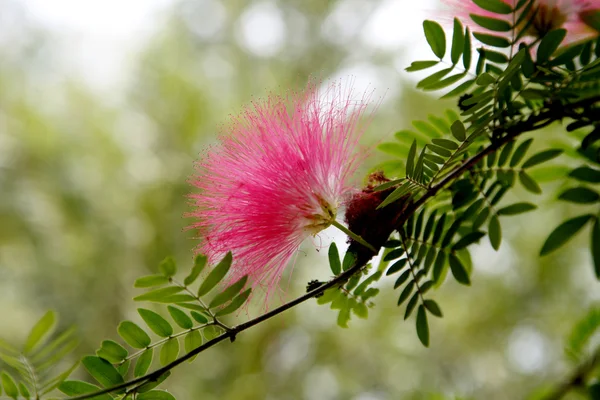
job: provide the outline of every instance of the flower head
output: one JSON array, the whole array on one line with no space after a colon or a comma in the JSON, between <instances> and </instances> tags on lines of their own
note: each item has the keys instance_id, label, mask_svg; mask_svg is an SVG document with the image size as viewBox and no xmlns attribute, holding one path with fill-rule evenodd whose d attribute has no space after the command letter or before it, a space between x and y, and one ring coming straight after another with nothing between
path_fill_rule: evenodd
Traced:
<instances>
[{"instance_id":1,"label":"flower head","mask_svg":"<svg viewBox=\"0 0 600 400\"><path fill-rule=\"evenodd\" d=\"M233 118L227 132L196 166L197 173L190 181L200 191L191 195L194 209L189 215L197 219L190 228L197 229L201 242L195 251L208 255L209 260L216 260L228 251L232 251L234 259L229 278L232 282L247 274L254 286L263 285L269 294L277 284L285 267L305 239L328 227L336 217L338 210L356 191L352 179L361 158L356 150L362 131L359 125L359 120L367 105L365 99L356 102L351 99L351 90L339 84L332 84L321 94L315 84L310 84L304 92L291 94L286 97L271 96L266 102L255 102L240 115Z\"/></svg>"},{"instance_id":2,"label":"flower head","mask_svg":"<svg viewBox=\"0 0 600 400\"><path fill-rule=\"evenodd\" d=\"M475 15L508 21L512 26L515 20L520 20L522 11L528 13L515 31L503 32L489 32L497 35L501 35L513 37L518 34L520 30L524 30L524 36L534 38L541 38L552 30L561 28L567 31L566 43L572 42L598 36L598 31L591 26L589 21L591 13L600 9L600 0L533 0L531 6L522 6L516 14L500 14L482 9L473 0L443 0L451 7L451 12L463 22L468 24L474 31L487 31L475 23L470 16ZM513 8L519 2L515 0L501 0Z\"/></svg>"}]
</instances>

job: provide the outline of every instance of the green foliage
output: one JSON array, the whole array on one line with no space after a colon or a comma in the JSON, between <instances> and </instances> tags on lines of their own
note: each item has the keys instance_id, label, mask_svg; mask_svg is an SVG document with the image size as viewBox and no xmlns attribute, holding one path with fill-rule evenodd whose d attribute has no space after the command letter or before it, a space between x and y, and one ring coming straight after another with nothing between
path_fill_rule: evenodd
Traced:
<instances>
[{"instance_id":1,"label":"green foliage","mask_svg":"<svg viewBox=\"0 0 600 400\"><path fill-rule=\"evenodd\" d=\"M406 304L405 319L418 305L436 315L436 306L428 307L422 289L441 285L449 268L456 282L467 285L471 283L467 248L487 235L492 247L498 251L503 239L502 222L504 218L535 210L537 206L526 200L503 205L502 199L519 184L527 192L538 195L542 190L535 177L538 169L562 154L564 149L550 148L528 156L534 138L520 139L519 135L562 118L556 117L566 105L598 94L599 64L595 40L564 47L565 30L559 29L549 32L542 37L533 57L530 45L522 41L532 1L520 1L514 7L500 0L483 0L475 2L484 9L500 16L471 15L472 21L485 31L472 33L455 19L451 43L450 64L422 79L416 86L426 91L443 89L456 84L443 98L467 93L458 100L462 115L448 114L446 119L430 116L427 121L414 121L415 129L397 132L395 143L383 143L378 148L396 159L379 166L393 179L374 190L394 189L378 207L383 208L408 196L421 207L396 233L383 260L393 262L386 275L399 274L394 287L401 290L397 305ZM591 250L596 272L600 278L600 211L568 220L553 231L540 252L543 256L560 247L588 223L592 226ZM600 133L597 123L597 100L592 100L590 108L583 106L566 115L574 120L567 125L567 131L593 127L581 140L578 158L584 156L592 163L600 163L597 149ZM600 182L600 171L586 164L571 171L570 176L579 181L579 185L565 190L558 196L559 200L588 207L600 204L600 190L590 187ZM446 37L433 21L425 21L424 29L428 44L440 61L416 61L406 70L412 72L434 67L444 61ZM470 69L473 50L471 36L484 45L476 50L479 55L474 73ZM417 317L417 333L423 343L428 344L424 319ZM465 71L450 76L462 55ZM587 85L588 76L595 83ZM500 17L512 13L512 18Z\"/></svg>"},{"instance_id":2,"label":"green foliage","mask_svg":"<svg viewBox=\"0 0 600 400\"><path fill-rule=\"evenodd\" d=\"M22 347L18 348L0 339L0 394L3 387L5 394L11 399L43 398L55 390L77 366L78 362L69 361L69 357L77 345L78 341L75 328L67 329L56 335L57 317L55 311L47 311L31 329Z\"/></svg>"},{"instance_id":3,"label":"green foliage","mask_svg":"<svg viewBox=\"0 0 600 400\"><path fill-rule=\"evenodd\" d=\"M368 318L368 309L375 305L370 300L379 293L379 289L371 286L381 278L383 272L379 269L370 274L371 265L367 265L360 272L356 273L341 285L328 289L317 300L318 304L330 304L330 309L338 311L338 315L337 322L340 327L347 328L352 315L353 314L360 318L364 319ZM352 253L346 253L342 262L340 262L338 250L336 244L332 243L329 249L329 255L330 265L342 265L344 272L354 265L355 257ZM332 266L332 271L336 268Z\"/></svg>"},{"instance_id":4,"label":"green foliage","mask_svg":"<svg viewBox=\"0 0 600 400\"><path fill-rule=\"evenodd\" d=\"M173 258L167 258L158 266L161 274L142 277L136 280L133 286L148 289L144 294L134 297L136 301L148 301L165 308L175 325L158 312L145 308L138 308L138 313L149 330L132 321L122 321L117 330L124 344L111 340L104 340L94 356L85 356L81 362L89 374L96 380L100 387L81 381L66 381L58 388L67 395L80 395L92 393L100 388L107 388L124 383L129 377L140 378L152 375L148 373L152 366L156 348L158 352L158 363L162 366L166 366L177 360L182 351L186 354L194 351L206 341L216 337L229 328L217 318L237 311L245 303L251 293L250 287L242 292L247 283L248 277L244 277L215 294L210 301L204 300L204 296L215 289L224 279L232 263L232 253L228 253L199 283L199 289L195 290L188 285L196 282L205 267L207 260L205 256L197 256L189 273L182 284L176 280L177 266ZM174 399L170 393L155 389L169 374L164 374L159 378L150 378L126 390L127 397L138 394L136 398L155 399ZM114 391L109 395L103 395L97 398L111 399L115 395L119 396L120 391ZM157 335L157 339L153 340L151 334ZM133 372L129 367L134 362ZM179 344L183 337L183 345ZM127 350L128 345L133 351Z\"/></svg>"}]
</instances>

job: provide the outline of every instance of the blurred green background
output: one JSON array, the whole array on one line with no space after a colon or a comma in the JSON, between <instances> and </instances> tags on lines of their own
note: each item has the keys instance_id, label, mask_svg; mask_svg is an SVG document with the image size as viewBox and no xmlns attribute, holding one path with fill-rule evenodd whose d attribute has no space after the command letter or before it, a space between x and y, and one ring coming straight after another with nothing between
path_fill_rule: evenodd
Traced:
<instances>
[{"instance_id":1,"label":"blurred green background","mask_svg":"<svg viewBox=\"0 0 600 400\"><path fill-rule=\"evenodd\" d=\"M227 122L227 117L255 98L304 86L309 77L354 79L358 91L375 89L374 100L380 102L364 143L373 146L416 120L454 106L413 90L415 80L402 70L426 44L418 31L421 19L437 7L435 0L408 6L404 0L376 2L366 0L208 1L162 1L140 31L143 38L126 45L110 73L94 74L122 39L118 34L106 42L84 41L60 19L48 24L35 17L42 2L0 1L0 310L0 337L18 345L36 320L49 308L59 311L61 328L77 324L82 339L76 357L93 352L104 338L116 338L117 323L126 318L138 321L132 284L136 277L157 271L157 265L166 255L174 255L183 270L192 263L194 241L185 218L193 162ZM600 297L583 235L554 256L540 259L536 256L545 237L571 210L552 201L558 187L546 185L540 199L518 192L514 195L538 203L542 209L525 217L502 220L505 238L500 252L493 252L487 241L473 248L474 269L471 288L459 287L452 279L432 295L443 308L445 318L430 320L431 346L425 350L418 341L412 321L403 321L403 310L394 306L399 293L392 290L393 280L384 280L368 321L353 319L349 330L336 327L336 313L311 301L240 335L234 344L223 343L177 369L164 386L180 399L351 399L355 400L471 398L484 399L524 398L537 388L559 381L572 368L563 355L564 339L573 323ZM282 301L300 295L309 279L328 279L328 268L323 248L333 239L343 243L340 236L328 230L301 248L291 278L282 280ZM76 13L86 7L63 1L54 7L74 7L72 18L82 26L87 25ZM563 132L556 128L535 143L542 149ZM107 17L99 26L118 24L118 6ZM243 313L230 319L235 325L248 317ZM373 153L373 163L385 160L385 154ZM132 2L133 14L144 2ZM48 0L44 10L57 11ZM120 34L129 32L126 21Z\"/></svg>"}]
</instances>

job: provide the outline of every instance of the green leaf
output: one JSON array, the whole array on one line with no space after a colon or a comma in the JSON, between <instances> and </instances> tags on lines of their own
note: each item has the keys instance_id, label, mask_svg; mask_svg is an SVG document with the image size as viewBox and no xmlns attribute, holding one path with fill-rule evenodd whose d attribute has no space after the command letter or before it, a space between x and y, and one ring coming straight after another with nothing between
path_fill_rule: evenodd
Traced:
<instances>
[{"instance_id":1,"label":"green leaf","mask_svg":"<svg viewBox=\"0 0 600 400\"><path fill-rule=\"evenodd\" d=\"M437 57L441 59L444 57L446 50L446 41L444 32L441 26L436 22L427 20L423 22L423 27L426 38L429 45L433 52Z\"/></svg>"},{"instance_id":2,"label":"green leaf","mask_svg":"<svg viewBox=\"0 0 600 400\"><path fill-rule=\"evenodd\" d=\"M185 336L184 345L186 353L188 353L195 349L203 344L203 341L202 336L198 330L194 330L189 333Z\"/></svg>"},{"instance_id":3,"label":"green leaf","mask_svg":"<svg viewBox=\"0 0 600 400\"><path fill-rule=\"evenodd\" d=\"M542 192L541 188L539 186L535 180L528 175L525 171L521 171L520 173L519 171L519 179L524 188L533 193L538 194Z\"/></svg>"},{"instance_id":4,"label":"green leaf","mask_svg":"<svg viewBox=\"0 0 600 400\"><path fill-rule=\"evenodd\" d=\"M590 204L598 202L600 199L600 194L593 190L585 187L578 187L565 190L564 192L559 195L558 199L561 200L581 204Z\"/></svg>"},{"instance_id":5,"label":"green leaf","mask_svg":"<svg viewBox=\"0 0 600 400\"><path fill-rule=\"evenodd\" d=\"M457 150L459 146L454 141L446 139L442 139L436 138L437 139L432 139L432 143L452 151Z\"/></svg>"},{"instance_id":6,"label":"green leaf","mask_svg":"<svg viewBox=\"0 0 600 400\"><path fill-rule=\"evenodd\" d=\"M417 312L416 327L418 337L421 342L425 347L429 347L429 330L428 326L427 317L424 306L420 305Z\"/></svg>"},{"instance_id":7,"label":"green leaf","mask_svg":"<svg viewBox=\"0 0 600 400\"><path fill-rule=\"evenodd\" d=\"M414 280L408 283L401 293L397 304L399 306L410 296L413 290L415 284Z\"/></svg>"},{"instance_id":8,"label":"green leaf","mask_svg":"<svg viewBox=\"0 0 600 400\"><path fill-rule=\"evenodd\" d=\"M436 72L428 76L417 83L416 87L419 88L425 88L436 83L441 81L441 79L445 77L447 74L451 72L453 68L451 67L450 67Z\"/></svg>"},{"instance_id":9,"label":"green leaf","mask_svg":"<svg viewBox=\"0 0 600 400\"><path fill-rule=\"evenodd\" d=\"M75 380L69 380L61 383L58 387L59 390L65 394L72 397L77 396L83 395L101 390L98 386L83 381ZM99 400L112 400L113 398L107 394L96 396L90 399Z\"/></svg>"},{"instance_id":10,"label":"green leaf","mask_svg":"<svg viewBox=\"0 0 600 400\"><path fill-rule=\"evenodd\" d=\"M469 27L467 27L465 33L464 39L463 60L463 65L466 72L470 69L471 63L472 54L471 53L471 36L470 32Z\"/></svg>"},{"instance_id":11,"label":"green leaf","mask_svg":"<svg viewBox=\"0 0 600 400\"><path fill-rule=\"evenodd\" d=\"M168 392L160 390L152 390L147 392L139 394L136 398L136 400L176 400L174 396Z\"/></svg>"},{"instance_id":12,"label":"green leaf","mask_svg":"<svg viewBox=\"0 0 600 400\"><path fill-rule=\"evenodd\" d=\"M124 321L120 323L117 330L119 334L127 344L134 348L144 348L150 345L151 340L147 333L134 323L130 321Z\"/></svg>"},{"instance_id":13,"label":"green leaf","mask_svg":"<svg viewBox=\"0 0 600 400\"><path fill-rule=\"evenodd\" d=\"M531 211L537 208L537 206L533 204L525 202L519 202L521 203L516 203L505 207L498 210L496 215L515 215Z\"/></svg>"},{"instance_id":14,"label":"green leaf","mask_svg":"<svg viewBox=\"0 0 600 400\"><path fill-rule=\"evenodd\" d=\"M173 319L177 324L179 326L184 329L189 329L193 327L193 323L190 317L183 311L173 306L169 305L167 308L170 314Z\"/></svg>"},{"instance_id":15,"label":"green leaf","mask_svg":"<svg viewBox=\"0 0 600 400\"><path fill-rule=\"evenodd\" d=\"M449 263L452 274L456 280L458 282L465 285L470 285L470 279L468 273L463 264L455 254L451 253L449 255Z\"/></svg>"},{"instance_id":16,"label":"green leaf","mask_svg":"<svg viewBox=\"0 0 600 400\"><path fill-rule=\"evenodd\" d=\"M354 296L358 296L362 295L370 284L379 280L380 279L382 275L382 271L376 271L371 275L364 280L354 291Z\"/></svg>"},{"instance_id":17,"label":"green leaf","mask_svg":"<svg viewBox=\"0 0 600 400\"><path fill-rule=\"evenodd\" d=\"M591 234L591 242L590 240L592 258L593 260L595 273L597 278L600 279L600 216L595 219Z\"/></svg>"},{"instance_id":18,"label":"green leaf","mask_svg":"<svg viewBox=\"0 0 600 400\"><path fill-rule=\"evenodd\" d=\"M498 250L500 246L502 237L501 230L501 226L498 217L494 214L490 219L488 229L488 233L491 245L496 250Z\"/></svg>"},{"instance_id":19,"label":"green leaf","mask_svg":"<svg viewBox=\"0 0 600 400\"><path fill-rule=\"evenodd\" d=\"M538 153L529 158L522 166L523 169L529 168L542 163L548 161L557 157L564 152L563 150L557 149L550 149Z\"/></svg>"},{"instance_id":20,"label":"green leaf","mask_svg":"<svg viewBox=\"0 0 600 400\"><path fill-rule=\"evenodd\" d=\"M473 231L464 236L459 240L452 246L452 250L455 251L463 249L474 243L478 242L484 235L485 237L485 233L480 231Z\"/></svg>"},{"instance_id":21,"label":"green leaf","mask_svg":"<svg viewBox=\"0 0 600 400\"><path fill-rule=\"evenodd\" d=\"M559 248L572 238L575 234L583 228L587 222L594 218L594 215L584 215L573 218L564 222L555 229L549 236L545 242L540 252L541 257L542 256L546 255Z\"/></svg>"},{"instance_id":22,"label":"green leaf","mask_svg":"<svg viewBox=\"0 0 600 400\"><path fill-rule=\"evenodd\" d=\"M413 234L415 238L419 238L422 230L423 220L424 220L425 210L423 209L419 214L417 220L415 224L414 233L415 234Z\"/></svg>"},{"instance_id":23,"label":"green leaf","mask_svg":"<svg viewBox=\"0 0 600 400\"><path fill-rule=\"evenodd\" d=\"M29 390L23 383L19 383L18 388L19 386L19 391L21 394L21 396L28 400L30 399L31 395Z\"/></svg>"},{"instance_id":24,"label":"green leaf","mask_svg":"<svg viewBox=\"0 0 600 400\"><path fill-rule=\"evenodd\" d=\"M435 301L430 299L425 299L427 300L424 300L423 304L428 311L435 316L442 318L443 316L441 309L437 303Z\"/></svg>"},{"instance_id":25,"label":"green leaf","mask_svg":"<svg viewBox=\"0 0 600 400\"><path fill-rule=\"evenodd\" d=\"M345 271L349 269L355 264L356 258L355 254L351 252L346 252L342 262L342 267L343 271Z\"/></svg>"},{"instance_id":26,"label":"green leaf","mask_svg":"<svg viewBox=\"0 0 600 400\"><path fill-rule=\"evenodd\" d=\"M446 253L442 251L438 252L438 253L434 263L433 272L433 278L434 282L439 283L441 283L443 277L445 277L445 273L444 268L446 264Z\"/></svg>"},{"instance_id":27,"label":"green leaf","mask_svg":"<svg viewBox=\"0 0 600 400\"><path fill-rule=\"evenodd\" d=\"M472 0L476 5L485 10L498 14L509 14L513 11L509 4L506 3L501 0Z\"/></svg>"},{"instance_id":28,"label":"green leaf","mask_svg":"<svg viewBox=\"0 0 600 400\"><path fill-rule=\"evenodd\" d=\"M563 65L568 62L573 62L576 57L580 55L584 47L584 44L577 44L575 45L570 45L562 48L551 62L550 65L555 66Z\"/></svg>"},{"instance_id":29,"label":"green leaf","mask_svg":"<svg viewBox=\"0 0 600 400\"><path fill-rule=\"evenodd\" d=\"M504 146L499 156L497 166L500 167L504 166L504 165L508 159L508 158L512 152L514 146L514 142L511 141Z\"/></svg>"},{"instance_id":30,"label":"green leaf","mask_svg":"<svg viewBox=\"0 0 600 400\"><path fill-rule=\"evenodd\" d=\"M473 14L469 15L473 21L480 26L486 29L491 31L502 32L507 32L512 29L511 24L504 20Z\"/></svg>"},{"instance_id":31,"label":"green leaf","mask_svg":"<svg viewBox=\"0 0 600 400\"><path fill-rule=\"evenodd\" d=\"M436 219L437 212L435 209L429 216L426 224L424 230L422 240L426 242L429 238L434 226Z\"/></svg>"},{"instance_id":32,"label":"green leaf","mask_svg":"<svg viewBox=\"0 0 600 400\"><path fill-rule=\"evenodd\" d=\"M429 270L433 264L437 255L437 249L434 247L430 247L425 258L424 265L423 263L423 268L427 274Z\"/></svg>"},{"instance_id":33,"label":"green leaf","mask_svg":"<svg viewBox=\"0 0 600 400\"><path fill-rule=\"evenodd\" d=\"M82 358L82 364L91 376L99 383L103 386L106 387L117 385L124 382L123 377L111 363L97 356L87 356Z\"/></svg>"},{"instance_id":34,"label":"green leaf","mask_svg":"<svg viewBox=\"0 0 600 400\"><path fill-rule=\"evenodd\" d=\"M549 32L543 36L537 50L537 62L542 63L550 59L550 58L558 48L566 36L567 31L564 29L557 29Z\"/></svg>"},{"instance_id":35,"label":"green leaf","mask_svg":"<svg viewBox=\"0 0 600 400\"><path fill-rule=\"evenodd\" d=\"M496 82L496 79L488 73L484 73L480 75L479 75L476 80L476 84L480 86L487 86L492 84Z\"/></svg>"},{"instance_id":36,"label":"green leaf","mask_svg":"<svg viewBox=\"0 0 600 400\"><path fill-rule=\"evenodd\" d=\"M569 176L582 182L593 183L600 183L600 170L594 169L586 166L582 166L577 168L570 172Z\"/></svg>"},{"instance_id":37,"label":"green leaf","mask_svg":"<svg viewBox=\"0 0 600 400\"><path fill-rule=\"evenodd\" d=\"M144 301L163 302L167 299L176 294L184 290L184 287L179 287L171 286L168 287L157 289L150 291L138 296L134 297L133 301Z\"/></svg>"},{"instance_id":38,"label":"green leaf","mask_svg":"<svg viewBox=\"0 0 600 400\"><path fill-rule=\"evenodd\" d=\"M431 144L427 145L428 150L429 149L433 152L443 157L449 158L452 154L450 151L442 147ZM441 165L442 163L443 165L444 161L442 158Z\"/></svg>"},{"instance_id":39,"label":"green leaf","mask_svg":"<svg viewBox=\"0 0 600 400\"><path fill-rule=\"evenodd\" d=\"M387 270L386 275L387 276L391 275L403 269L407 264L408 258L404 258L400 260L391 265L389 269Z\"/></svg>"},{"instance_id":40,"label":"green leaf","mask_svg":"<svg viewBox=\"0 0 600 400\"><path fill-rule=\"evenodd\" d=\"M401 178L399 179L393 180L385 183L378 186L373 189L374 192L384 191L405 181L405 178Z\"/></svg>"},{"instance_id":41,"label":"green leaf","mask_svg":"<svg viewBox=\"0 0 600 400\"><path fill-rule=\"evenodd\" d=\"M221 316L229 314L235 311L239 308L245 303L249 296L251 292L251 287L234 298L229 305L228 305L216 313L216 316Z\"/></svg>"},{"instance_id":42,"label":"green leaf","mask_svg":"<svg viewBox=\"0 0 600 400\"><path fill-rule=\"evenodd\" d=\"M455 219L449 228L445 233L442 241L440 245L441 248L447 248L450 244L451 243L454 236L458 231L464 219L460 218Z\"/></svg>"},{"instance_id":43,"label":"green leaf","mask_svg":"<svg viewBox=\"0 0 600 400\"><path fill-rule=\"evenodd\" d=\"M512 168L518 165L525 155L534 139L528 139L521 143L517 148L513 154L509 164L511 168Z\"/></svg>"},{"instance_id":44,"label":"green leaf","mask_svg":"<svg viewBox=\"0 0 600 400\"><path fill-rule=\"evenodd\" d=\"M353 306L352 310L355 314L358 317L362 319L367 319L368 317L368 310L367 306L364 303L358 302Z\"/></svg>"},{"instance_id":45,"label":"green leaf","mask_svg":"<svg viewBox=\"0 0 600 400\"><path fill-rule=\"evenodd\" d=\"M4 388L5 393L10 397L16 400L19 394L18 388L13 378L7 373L3 371L0 375L0 381L1 381Z\"/></svg>"},{"instance_id":46,"label":"green leaf","mask_svg":"<svg viewBox=\"0 0 600 400\"><path fill-rule=\"evenodd\" d=\"M146 276L136 279L134 283L134 287L139 288L144 288L158 286L166 284L169 282L169 277L162 275L152 275Z\"/></svg>"},{"instance_id":47,"label":"green leaf","mask_svg":"<svg viewBox=\"0 0 600 400\"><path fill-rule=\"evenodd\" d=\"M118 343L111 340L104 340L101 345L101 348L96 351L96 355L114 364L122 362L128 355L128 351L122 346Z\"/></svg>"},{"instance_id":48,"label":"green leaf","mask_svg":"<svg viewBox=\"0 0 600 400\"><path fill-rule=\"evenodd\" d=\"M116 366L118 371L121 375L125 377L127 374L128 373L131 362L130 358L129 360L126 360Z\"/></svg>"},{"instance_id":49,"label":"green leaf","mask_svg":"<svg viewBox=\"0 0 600 400\"><path fill-rule=\"evenodd\" d=\"M334 276L340 275L341 271L341 263L339 253L337 246L335 242L332 242L329 248L328 253L329 262L330 268Z\"/></svg>"},{"instance_id":50,"label":"green leaf","mask_svg":"<svg viewBox=\"0 0 600 400\"><path fill-rule=\"evenodd\" d=\"M414 164L416 152L416 148L417 144L416 140L413 140L407 157L406 166L406 175L410 177L411 176L413 175L414 168Z\"/></svg>"},{"instance_id":51,"label":"green leaf","mask_svg":"<svg viewBox=\"0 0 600 400\"><path fill-rule=\"evenodd\" d=\"M169 322L161 316L153 311L146 309L142 308L138 308L138 312L149 328L159 336L164 337L170 337L173 333L173 329Z\"/></svg>"},{"instance_id":52,"label":"green leaf","mask_svg":"<svg viewBox=\"0 0 600 400\"><path fill-rule=\"evenodd\" d=\"M33 327L30 332L27 338L23 350L25 354L31 352L39 346L42 343L44 338L48 336L54 328L56 321L56 315L54 311L47 311Z\"/></svg>"},{"instance_id":53,"label":"green leaf","mask_svg":"<svg viewBox=\"0 0 600 400\"><path fill-rule=\"evenodd\" d=\"M197 278L205 267L207 263L207 257L204 255L197 255L194 261L194 265L190 273L184 280L184 285L188 286L192 284Z\"/></svg>"},{"instance_id":54,"label":"green leaf","mask_svg":"<svg viewBox=\"0 0 600 400\"><path fill-rule=\"evenodd\" d=\"M158 299L154 300L154 302L163 303L183 303L197 300L194 296L187 294L176 294L174 295L168 296Z\"/></svg>"},{"instance_id":55,"label":"green leaf","mask_svg":"<svg viewBox=\"0 0 600 400\"><path fill-rule=\"evenodd\" d=\"M173 338L175 339L171 339L164 343L160 351L160 365L164 366L176 360L179 353L179 342L177 338Z\"/></svg>"},{"instance_id":56,"label":"green leaf","mask_svg":"<svg viewBox=\"0 0 600 400\"><path fill-rule=\"evenodd\" d=\"M171 257L167 257L159 264L159 269L163 275L167 277L171 277L175 274L177 270L175 260Z\"/></svg>"},{"instance_id":57,"label":"green leaf","mask_svg":"<svg viewBox=\"0 0 600 400\"><path fill-rule=\"evenodd\" d=\"M486 222L488 217L490 213L490 209L486 207L487 208L483 208L479 214L473 222L472 226L473 230L477 230Z\"/></svg>"},{"instance_id":58,"label":"green leaf","mask_svg":"<svg viewBox=\"0 0 600 400\"><path fill-rule=\"evenodd\" d=\"M406 282L410 276L411 272L412 271L408 270L404 272L403 272L400 276L396 281L394 285L394 289L398 288L400 286Z\"/></svg>"},{"instance_id":59,"label":"green leaf","mask_svg":"<svg viewBox=\"0 0 600 400\"><path fill-rule=\"evenodd\" d=\"M411 182L405 181L402 185L394 189L394 191L388 195L385 199L377 208L378 209L382 208L388 205L393 203L409 193L413 187Z\"/></svg>"},{"instance_id":60,"label":"green leaf","mask_svg":"<svg viewBox=\"0 0 600 400\"><path fill-rule=\"evenodd\" d=\"M419 293L417 291L411 298L407 304L404 316L404 320L408 319L415 307L418 301L419 297Z\"/></svg>"},{"instance_id":61,"label":"green leaf","mask_svg":"<svg viewBox=\"0 0 600 400\"><path fill-rule=\"evenodd\" d=\"M473 36L482 43L493 47L502 48L506 48L510 47L510 41L503 37L480 33L474 31Z\"/></svg>"},{"instance_id":62,"label":"green leaf","mask_svg":"<svg viewBox=\"0 0 600 400\"><path fill-rule=\"evenodd\" d=\"M198 291L198 297L203 296L211 291L225 276L229 270L231 266L232 260L232 253L228 252L221 262L211 271L207 277L203 282L200 287Z\"/></svg>"},{"instance_id":63,"label":"green leaf","mask_svg":"<svg viewBox=\"0 0 600 400\"><path fill-rule=\"evenodd\" d=\"M462 25L458 18L454 18L454 23L452 43L451 54L451 60L453 64L457 64L460 58L463 53L465 42ZM470 51L470 48L467 50Z\"/></svg>"},{"instance_id":64,"label":"green leaf","mask_svg":"<svg viewBox=\"0 0 600 400\"><path fill-rule=\"evenodd\" d=\"M542 100L549 96L549 95L550 94L543 90L533 89L525 89L520 92L521 97L526 100Z\"/></svg>"},{"instance_id":65,"label":"green leaf","mask_svg":"<svg viewBox=\"0 0 600 400\"><path fill-rule=\"evenodd\" d=\"M463 123L459 120L456 120L451 126L451 130L454 137L458 140L462 142L467 139L466 138L466 130Z\"/></svg>"},{"instance_id":66,"label":"green leaf","mask_svg":"<svg viewBox=\"0 0 600 400\"><path fill-rule=\"evenodd\" d=\"M440 62L436 60L437 61L416 61L412 62L410 66L404 69L408 72L412 72L422 70L436 65Z\"/></svg>"},{"instance_id":67,"label":"green leaf","mask_svg":"<svg viewBox=\"0 0 600 400\"><path fill-rule=\"evenodd\" d=\"M433 236L432 240L432 244L437 244L442 235L445 225L446 218L446 214L442 214L437 223L436 226Z\"/></svg>"},{"instance_id":68,"label":"green leaf","mask_svg":"<svg viewBox=\"0 0 600 400\"><path fill-rule=\"evenodd\" d=\"M134 370L134 377L139 377L145 375L149 369L152 363L154 353L153 348L149 348L142 353L137 360Z\"/></svg>"},{"instance_id":69,"label":"green leaf","mask_svg":"<svg viewBox=\"0 0 600 400\"><path fill-rule=\"evenodd\" d=\"M463 71L462 73L458 73L445 78L436 82L423 86L423 90L427 91L431 91L438 90L445 88L459 81L467 75Z\"/></svg>"},{"instance_id":70,"label":"green leaf","mask_svg":"<svg viewBox=\"0 0 600 400\"><path fill-rule=\"evenodd\" d=\"M348 328L348 323L351 317L350 313L351 309L351 308L347 306L343 308L339 311L339 312L337 320L337 325L343 328Z\"/></svg>"},{"instance_id":71,"label":"green leaf","mask_svg":"<svg viewBox=\"0 0 600 400\"><path fill-rule=\"evenodd\" d=\"M220 293L209 303L209 308L214 308L226 303L240 293L240 292L245 286L248 279L248 275L246 275L240 279L236 282L230 286L221 293Z\"/></svg>"},{"instance_id":72,"label":"green leaf","mask_svg":"<svg viewBox=\"0 0 600 400\"><path fill-rule=\"evenodd\" d=\"M208 319L202 314L195 311L191 311L190 313L193 318L198 322L202 324L204 324L208 322Z\"/></svg>"}]
</instances>

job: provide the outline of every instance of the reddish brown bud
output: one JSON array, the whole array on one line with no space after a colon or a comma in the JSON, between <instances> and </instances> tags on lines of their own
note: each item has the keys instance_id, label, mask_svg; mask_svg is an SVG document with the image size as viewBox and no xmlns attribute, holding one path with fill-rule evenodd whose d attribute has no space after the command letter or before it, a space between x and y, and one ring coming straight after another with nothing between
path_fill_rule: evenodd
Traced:
<instances>
[{"instance_id":1,"label":"reddish brown bud","mask_svg":"<svg viewBox=\"0 0 600 400\"><path fill-rule=\"evenodd\" d=\"M353 196L346 209L345 218L349 229L360 236L371 245L378 249L386 242L391 234L403 221L403 213L410 203L408 194L404 196L395 202L380 209L376 209L395 188L390 188L380 191L374 191L374 188L389 181L381 172L375 172L369 176L369 182L363 190ZM365 262L373 256L372 251L349 238L350 244L349 251L355 252L359 261Z\"/></svg>"}]
</instances>

